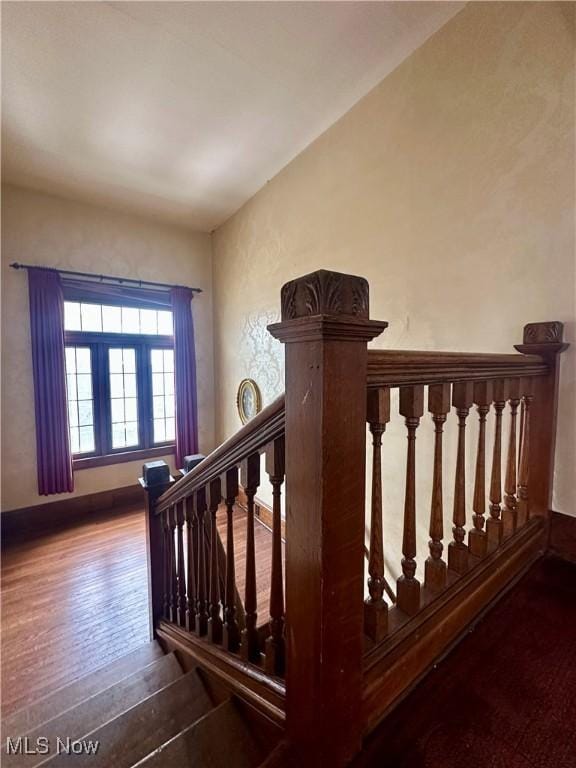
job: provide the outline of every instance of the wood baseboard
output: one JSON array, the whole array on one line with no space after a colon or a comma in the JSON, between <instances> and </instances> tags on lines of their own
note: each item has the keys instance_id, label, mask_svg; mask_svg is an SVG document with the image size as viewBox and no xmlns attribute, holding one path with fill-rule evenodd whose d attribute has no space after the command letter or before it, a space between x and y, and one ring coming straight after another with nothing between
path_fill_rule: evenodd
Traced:
<instances>
[{"instance_id":1,"label":"wood baseboard","mask_svg":"<svg viewBox=\"0 0 576 768\"><path fill-rule=\"evenodd\" d=\"M381 643L365 655L363 698L365 735L372 731L385 716L407 695L437 661L448 653L461 638L470 625L478 621L485 612L507 592L543 552L545 541L545 531L542 519L535 518L522 530L508 540L495 552L487 557L450 589L430 604L389 639Z\"/></svg>"},{"instance_id":2,"label":"wood baseboard","mask_svg":"<svg viewBox=\"0 0 576 768\"><path fill-rule=\"evenodd\" d=\"M0 516L3 546L9 544L12 540L32 537L44 534L54 529L76 524L88 517L117 508L136 505L144 503L142 488L137 484L126 487L64 499L47 503L3 512Z\"/></svg>"},{"instance_id":3,"label":"wood baseboard","mask_svg":"<svg viewBox=\"0 0 576 768\"><path fill-rule=\"evenodd\" d=\"M571 562L576 562L576 516L572 516L557 512L551 511L550 518L549 552Z\"/></svg>"}]
</instances>

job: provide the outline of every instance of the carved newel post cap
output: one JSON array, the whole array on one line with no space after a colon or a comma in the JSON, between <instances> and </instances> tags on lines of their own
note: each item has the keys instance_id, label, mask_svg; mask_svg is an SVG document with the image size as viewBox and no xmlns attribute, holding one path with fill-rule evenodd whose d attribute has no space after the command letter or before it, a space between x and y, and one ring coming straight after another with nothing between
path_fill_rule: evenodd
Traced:
<instances>
[{"instance_id":1,"label":"carved newel post cap","mask_svg":"<svg viewBox=\"0 0 576 768\"><path fill-rule=\"evenodd\" d=\"M563 342L563 323L559 321L549 321L547 322L531 323L524 326L523 343L519 345L515 345L515 349L524 354L554 355L563 351L569 347L568 343Z\"/></svg>"},{"instance_id":2,"label":"carved newel post cap","mask_svg":"<svg viewBox=\"0 0 576 768\"><path fill-rule=\"evenodd\" d=\"M281 322L268 326L270 334L284 342L309 341L321 338L357 341L368 341L378 335L387 327L388 323L383 321L370 321L369 316L369 284L364 278L326 270L319 270L286 283L281 289Z\"/></svg>"},{"instance_id":3,"label":"carved newel post cap","mask_svg":"<svg viewBox=\"0 0 576 768\"><path fill-rule=\"evenodd\" d=\"M162 460L158 461L147 461L142 467L142 472L141 485L145 488L152 488L161 485L165 485L169 484L172 478L170 476L170 468L166 462Z\"/></svg>"}]
</instances>

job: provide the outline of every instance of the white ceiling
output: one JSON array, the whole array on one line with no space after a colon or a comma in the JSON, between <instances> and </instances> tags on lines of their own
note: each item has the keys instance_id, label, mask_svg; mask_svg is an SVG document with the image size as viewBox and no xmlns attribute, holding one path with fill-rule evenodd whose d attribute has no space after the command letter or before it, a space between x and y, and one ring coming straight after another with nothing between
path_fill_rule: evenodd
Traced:
<instances>
[{"instance_id":1,"label":"white ceiling","mask_svg":"<svg viewBox=\"0 0 576 768\"><path fill-rule=\"evenodd\" d=\"M222 223L273 176L458 11L465 3L435 2L2 2L3 179L25 186L159 216L207 232Z\"/></svg>"}]
</instances>

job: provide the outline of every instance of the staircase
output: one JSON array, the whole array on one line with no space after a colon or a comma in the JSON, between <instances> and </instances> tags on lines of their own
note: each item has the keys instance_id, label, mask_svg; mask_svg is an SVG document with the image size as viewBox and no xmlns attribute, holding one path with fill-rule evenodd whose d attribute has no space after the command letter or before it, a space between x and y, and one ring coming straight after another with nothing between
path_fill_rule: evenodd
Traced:
<instances>
[{"instance_id":1,"label":"staircase","mask_svg":"<svg viewBox=\"0 0 576 768\"><path fill-rule=\"evenodd\" d=\"M77 680L5 719L2 724L2 751L0 759L3 768L58 768L68 766L98 768L130 768L134 767L161 768L255 768L261 764L270 750L253 724L248 722L240 704L231 697L215 697L202 673L196 668L185 671L174 653L164 654L158 642L153 642L122 658Z\"/></svg>"}]
</instances>

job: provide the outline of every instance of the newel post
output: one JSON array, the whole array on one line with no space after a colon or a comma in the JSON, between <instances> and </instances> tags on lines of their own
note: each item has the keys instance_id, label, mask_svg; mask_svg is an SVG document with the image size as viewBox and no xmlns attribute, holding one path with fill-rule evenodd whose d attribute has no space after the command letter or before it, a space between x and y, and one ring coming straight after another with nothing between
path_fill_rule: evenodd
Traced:
<instances>
[{"instance_id":1,"label":"newel post","mask_svg":"<svg viewBox=\"0 0 576 768\"><path fill-rule=\"evenodd\" d=\"M159 497L176 481L170 474L168 465L163 461L156 461L143 465L143 476L139 478L139 482L145 492L146 542L147 554L148 576L149 615L150 619L150 637L153 638L163 612L164 576L164 548L162 524L162 516L156 513L156 508Z\"/></svg>"},{"instance_id":2,"label":"newel post","mask_svg":"<svg viewBox=\"0 0 576 768\"><path fill-rule=\"evenodd\" d=\"M519 483L528 517L541 516L548 519L551 512L557 417L559 378L559 355L570 345L563 342L563 323L556 321L527 324L524 328L523 343L514 347L521 353L539 355L547 362L549 370L548 375L536 378L529 382L522 382L521 393L523 400L523 414L529 413L529 440L521 441ZM521 424L521 433L526 429L525 424Z\"/></svg>"},{"instance_id":3,"label":"newel post","mask_svg":"<svg viewBox=\"0 0 576 768\"><path fill-rule=\"evenodd\" d=\"M388 323L369 320L368 283L362 278L322 270L284 284L281 295L282 321L269 327L270 333L285 344L286 377L286 645L287 737L300 755L299 765L323 768L340 768L361 748L362 724L363 587L364 561L367 342L382 332Z\"/></svg>"}]
</instances>

